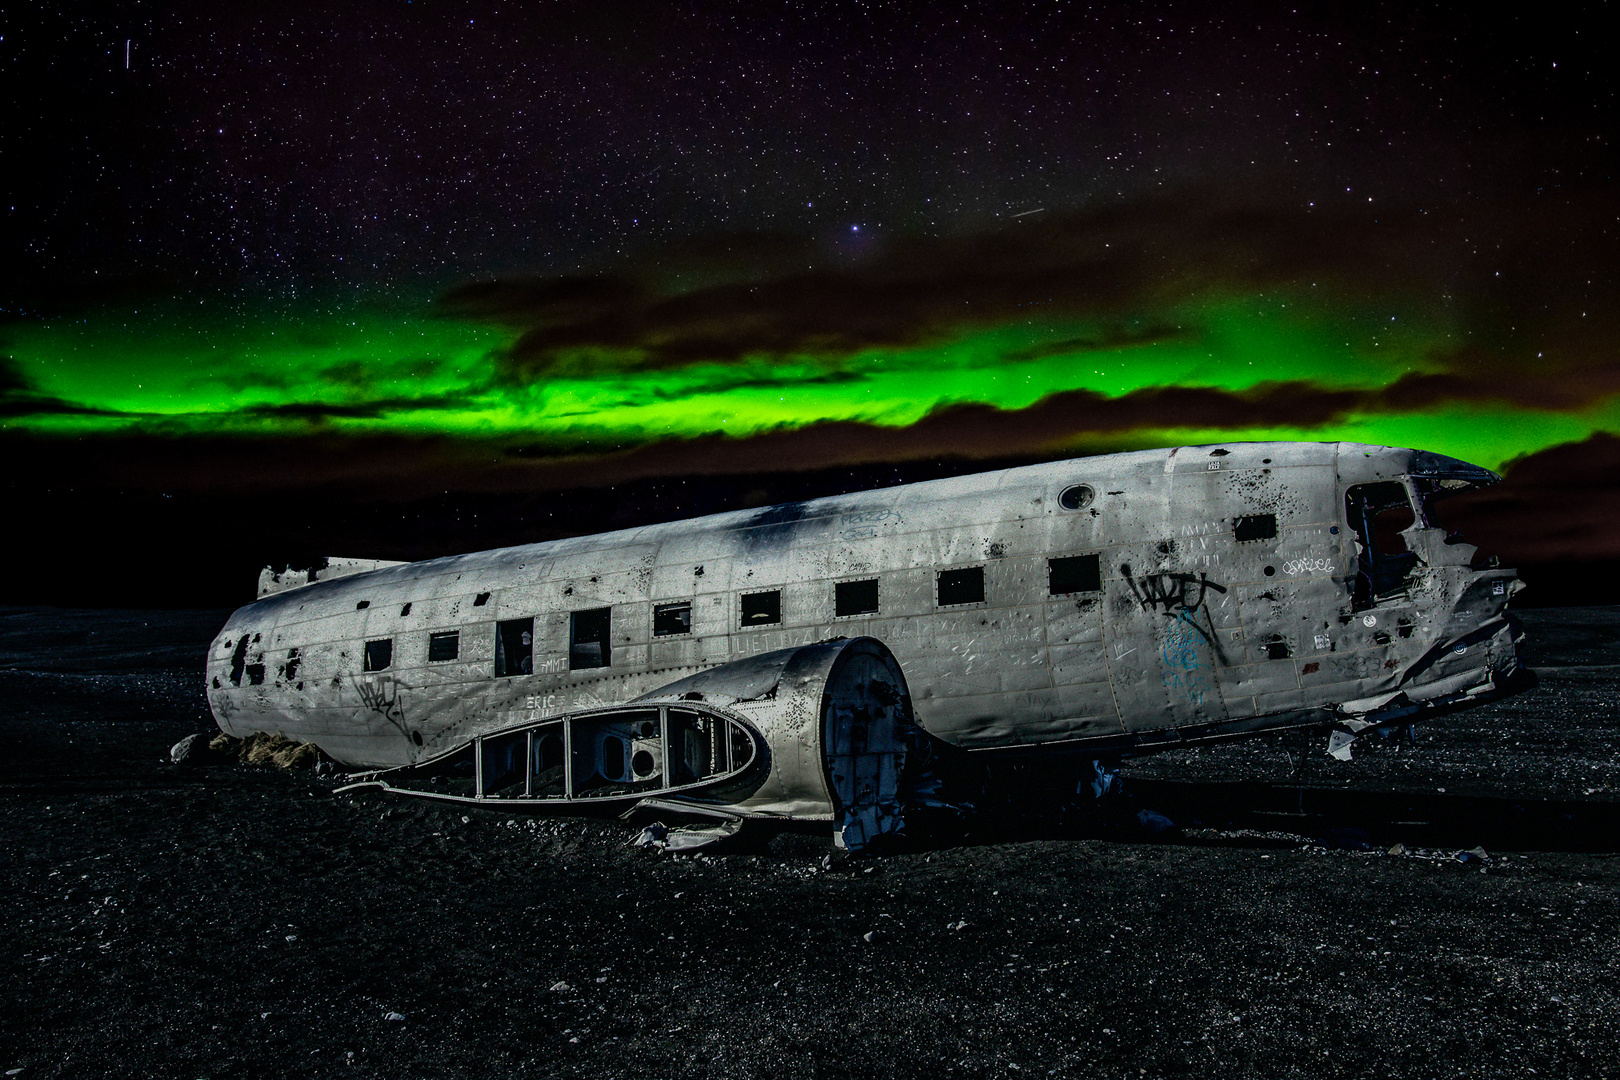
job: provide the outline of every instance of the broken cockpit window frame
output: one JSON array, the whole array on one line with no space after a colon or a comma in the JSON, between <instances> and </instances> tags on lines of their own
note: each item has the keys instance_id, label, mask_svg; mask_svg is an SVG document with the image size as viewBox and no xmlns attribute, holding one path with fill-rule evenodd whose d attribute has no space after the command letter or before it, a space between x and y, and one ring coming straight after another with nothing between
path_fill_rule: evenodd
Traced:
<instances>
[{"instance_id":1,"label":"broken cockpit window frame","mask_svg":"<svg viewBox=\"0 0 1620 1080\"><path fill-rule=\"evenodd\" d=\"M494 673L496 677L533 674L533 617L522 618L496 622Z\"/></svg>"},{"instance_id":2,"label":"broken cockpit window frame","mask_svg":"<svg viewBox=\"0 0 1620 1080\"><path fill-rule=\"evenodd\" d=\"M1346 490L1346 517L1358 542L1357 571L1352 587L1353 610L1362 610L1391 595L1403 592L1419 562L1418 554L1409 550L1403 533L1418 522L1405 485L1394 480L1355 485Z\"/></svg>"}]
</instances>

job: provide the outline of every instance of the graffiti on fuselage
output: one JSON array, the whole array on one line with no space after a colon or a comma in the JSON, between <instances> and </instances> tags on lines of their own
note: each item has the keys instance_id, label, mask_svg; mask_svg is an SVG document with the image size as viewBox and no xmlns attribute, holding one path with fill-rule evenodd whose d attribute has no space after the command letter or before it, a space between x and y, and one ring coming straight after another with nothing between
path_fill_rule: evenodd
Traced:
<instances>
[{"instance_id":1,"label":"graffiti on fuselage","mask_svg":"<svg viewBox=\"0 0 1620 1080\"><path fill-rule=\"evenodd\" d=\"M405 716L401 702L400 690L408 688L405 684L390 675L366 676L364 681L350 677L364 708L380 715L402 733L406 735Z\"/></svg>"},{"instance_id":2,"label":"graffiti on fuselage","mask_svg":"<svg viewBox=\"0 0 1620 1080\"><path fill-rule=\"evenodd\" d=\"M1161 656L1164 686L1173 698L1199 709L1215 700L1216 688L1212 665L1204 659L1203 648L1207 645L1216 662L1226 664L1226 658L1216 635L1206 602L1212 592L1226 594L1226 587L1209 579L1206 573L1163 572L1134 576L1129 565L1120 566L1121 573L1142 611L1161 611L1167 618L1161 638Z\"/></svg>"},{"instance_id":3,"label":"graffiti on fuselage","mask_svg":"<svg viewBox=\"0 0 1620 1080\"><path fill-rule=\"evenodd\" d=\"M1169 616L1179 611L1196 611L1203 607L1209 590L1225 594L1226 587L1209 580L1205 572L1196 574L1160 572L1139 577L1132 577L1129 563L1121 566L1122 575L1143 610L1159 609Z\"/></svg>"},{"instance_id":4,"label":"graffiti on fuselage","mask_svg":"<svg viewBox=\"0 0 1620 1080\"><path fill-rule=\"evenodd\" d=\"M1185 609L1177 609L1165 626L1161 653L1164 665L1164 685L1169 692L1196 708L1202 707L1215 697L1215 682L1210 666L1204 663L1200 654L1203 643L1214 644L1214 638L1195 622L1193 614Z\"/></svg>"}]
</instances>

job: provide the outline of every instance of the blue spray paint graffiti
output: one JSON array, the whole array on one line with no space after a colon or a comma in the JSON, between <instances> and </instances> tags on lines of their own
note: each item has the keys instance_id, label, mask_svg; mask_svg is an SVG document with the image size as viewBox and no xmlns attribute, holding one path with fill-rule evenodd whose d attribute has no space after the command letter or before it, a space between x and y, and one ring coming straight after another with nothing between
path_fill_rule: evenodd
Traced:
<instances>
[{"instance_id":1,"label":"blue spray paint graffiti","mask_svg":"<svg viewBox=\"0 0 1620 1080\"><path fill-rule=\"evenodd\" d=\"M1213 699L1216 691L1213 675L1209 666L1200 657L1200 646L1208 636L1193 620L1192 612L1183 608L1176 611L1166 624L1162 650L1164 665L1164 685L1173 697L1180 697L1196 708Z\"/></svg>"}]
</instances>

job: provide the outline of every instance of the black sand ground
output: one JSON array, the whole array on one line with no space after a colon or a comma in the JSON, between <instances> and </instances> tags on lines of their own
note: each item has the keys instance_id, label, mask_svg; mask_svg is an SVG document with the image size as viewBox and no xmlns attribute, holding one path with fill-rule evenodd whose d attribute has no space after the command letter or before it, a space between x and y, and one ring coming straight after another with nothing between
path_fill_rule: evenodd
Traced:
<instances>
[{"instance_id":1,"label":"black sand ground","mask_svg":"<svg viewBox=\"0 0 1620 1080\"><path fill-rule=\"evenodd\" d=\"M1327 760L1315 744L1300 784L1286 748L1268 743L1162 756L1130 768L1134 804L1175 817L1182 835L1155 843L1133 829L999 816L901 855L850 859L818 837L783 835L758 852L684 859L628 847L625 827L601 821L531 822L331 795L332 781L241 766L182 770L159 761L177 738L208 727L198 657L225 614L0 609L0 1073L19 1076L690 1077L904 1076L1573 1077L1620 1075L1620 813L1620 608L1527 612L1542 689L1428 726L1414 747L1360 746L1348 766Z\"/></svg>"}]
</instances>

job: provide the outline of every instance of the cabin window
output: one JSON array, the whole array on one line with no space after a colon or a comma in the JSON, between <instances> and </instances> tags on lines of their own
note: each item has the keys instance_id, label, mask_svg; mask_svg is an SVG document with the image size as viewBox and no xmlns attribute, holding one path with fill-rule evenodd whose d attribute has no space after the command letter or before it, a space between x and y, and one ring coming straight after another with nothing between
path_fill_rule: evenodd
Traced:
<instances>
[{"instance_id":1,"label":"cabin window","mask_svg":"<svg viewBox=\"0 0 1620 1080\"><path fill-rule=\"evenodd\" d=\"M1059 495L1059 505L1066 510L1081 510L1090 506L1095 498L1095 490L1088 485L1081 484L1066 488Z\"/></svg>"},{"instance_id":2,"label":"cabin window","mask_svg":"<svg viewBox=\"0 0 1620 1080\"><path fill-rule=\"evenodd\" d=\"M779 590L743 594L740 598L740 621L742 628L781 623L781 595Z\"/></svg>"},{"instance_id":3,"label":"cabin window","mask_svg":"<svg viewBox=\"0 0 1620 1080\"><path fill-rule=\"evenodd\" d=\"M1278 534L1276 518L1274 514L1240 516L1234 520L1234 538L1239 542L1257 541L1275 538Z\"/></svg>"},{"instance_id":4,"label":"cabin window","mask_svg":"<svg viewBox=\"0 0 1620 1080\"><path fill-rule=\"evenodd\" d=\"M496 623L494 674L498 677L532 674L533 668L533 617L501 621Z\"/></svg>"},{"instance_id":5,"label":"cabin window","mask_svg":"<svg viewBox=\"0 0 1620 1080\"><path fill-rule=\"evenodd\" d=\"M1101 590L1100 557L1097 553L1084 555L1049 559L1049 595L1062 595L1079 592L1095 592Z\"/></svg>"},{"instance_id":6,"label":"cabin window","mask_svg":"<svg viewBox=\"0 0 1620 1080\"><path fill-rule=\"evenodd\" d=\"M692 605L690 601L656 604L653 610L653 635L659 637L691 633Z\"/></svg>"},{"instance_id":7,"label":"cabin window","mask_svg":"<svg viewBox=\"0 0 1620 1080\"><path fill-rule=\"evenodd\" d=\"M400 617L405 617L410 615L413 606L411 602L407 602L402 607L400 613Z\"/></svg>"},{"instance_id":8,"label":"cabin window","mask_svg":"<svg viewBox=\"0 0 1620 1080\"><path fill-rule=\"evenodd\" d=\"M866 579L857 581L840 582L835 584L835 616L848 616L875 613L879 610L879 579Z\"/></svg>"},{"instance_id":9,"label":"cabin window","mask_svg":"<svg viewBox=\"0 0 1620 1080\"><path fill-rule=\"evenodd\" d=\"M1358 540L1357 574L1352 586L1353 610L1372 606L1377 599L1404 589L1418 562L1417 554L1409 550L1402 533L1416 524L1416 516L1404 486L1395 480L1351 486L1346 493L1346 516Z\"/></svg>"},{"instance_id":10,"label":"cabin window","mask_svg":"<svg viewBox=\"0 0 1620 1080\"><path fill-rule=\"evenodd\" d=\"M985 600L984 583L984 568L979 566L941 570L937 576L937 603L940 607L977 603Z\"/></svg>"},{"instance_id":11,"label":"cabin window","mask_svg":"<svg viewBox=\"0 0 1620 1080\"><path fill-rule=\"evenodd\" d=\"M448 661L457 659L459 655L459 631L448 631L430 633L428 649L428 661L433 662Z\"/></svg>"},{"instance_id":12,"label":"cabin window","mask_svg":"<svg viewBox=\"0 0 1620 1080\"><path fill-rule=\"evenodd\" d=\"M573 612L570 618L570 669L580 669L610 666L610 608L599 608Z\"/></svg>"},{"instance_id":13,"label":"cabin window","mask_svg":"<svg viewBox=\"0 0 1620 1080\"><path fill-rule=\"evenodd\" d=\"M390 637L385 639L373 640L365 642L363 666L364 671L371 672L386 670L391 666L393 641Z\"/></svg>"},{"instance_id":14,"label":"cabin window","mask_svg":"<svg viewBox=\"0 0 1620 1080\"><path fill-rule=\"evenodd\" d=\"M491 593L486 591L478 593L475 597L474 602L474 606L483 606L488 603Z\"/></svg>"},{"instance_id":15,"label":"cabin window","mask_svg":"<svg viewBox=\"0 0 1620 1080\"><path fill-rule=\"evenodd\" d=\"M370 600L362 600L356 603L356 610L364 610L370 607Z\"/></svg>"}]
</instances>

